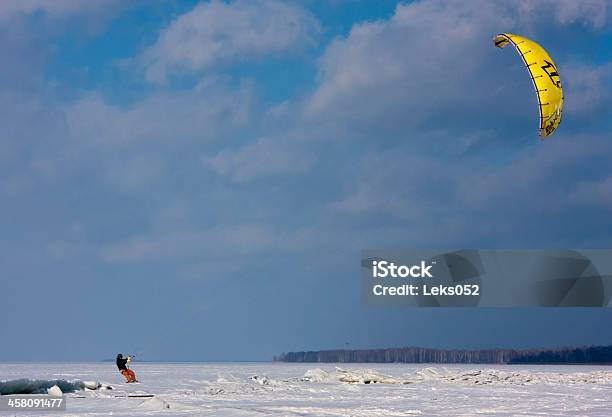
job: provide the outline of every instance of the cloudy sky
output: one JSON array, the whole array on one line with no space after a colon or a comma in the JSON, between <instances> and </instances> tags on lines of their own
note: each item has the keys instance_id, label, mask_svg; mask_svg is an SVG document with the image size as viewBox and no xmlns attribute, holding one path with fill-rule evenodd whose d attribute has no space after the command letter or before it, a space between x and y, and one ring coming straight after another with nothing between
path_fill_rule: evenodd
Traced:
<instances>
[{"instance_id":1,"label":"cloudy sky","mask_svg":"<svg viewBox=\"0 0 612 417\"><path fill-rule=\"evenodd\" d=\"M612 2L602 0L417 2L236 0L228 2L156 1L4 0L0 6L0 361L61 360L96 360L113 356L118 351L139 353L146 359L187 360L265 360L282 351L344 347L358 348L415 345L438 347L524 347L612 342L610 309L473 310L364 308L360 302L359 255L364 248L610 248L612 244L612 21ZM537 105L529 78L516 52L492 47L492 35L502 32L517 33L537 40L554 56L565 87L565 117L555 136L542 142L537 138Z\"/></svg>"}]
</instances>

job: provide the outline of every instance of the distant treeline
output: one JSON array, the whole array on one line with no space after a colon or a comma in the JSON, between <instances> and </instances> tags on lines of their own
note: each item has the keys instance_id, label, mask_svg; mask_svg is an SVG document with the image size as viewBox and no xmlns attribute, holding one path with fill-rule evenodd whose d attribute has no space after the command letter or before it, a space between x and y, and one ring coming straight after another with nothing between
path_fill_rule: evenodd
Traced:
<instances>
[{"instance_id":1,"label":"distant treeline","mask_svg":"<svg viewBox=\"0 0 612 417\"><path fill-rule=\"evenodd\" d=\"M353 350L333 350L284 353L274 358L274 361L285 362L310 363L450 363L477 364L595 364L612 364L612 345L598 347L592 346L568 348L538 349L520 350L504 349L464 350L452 350L412 347L381 349Z\"/></svg>"}]
</instances>

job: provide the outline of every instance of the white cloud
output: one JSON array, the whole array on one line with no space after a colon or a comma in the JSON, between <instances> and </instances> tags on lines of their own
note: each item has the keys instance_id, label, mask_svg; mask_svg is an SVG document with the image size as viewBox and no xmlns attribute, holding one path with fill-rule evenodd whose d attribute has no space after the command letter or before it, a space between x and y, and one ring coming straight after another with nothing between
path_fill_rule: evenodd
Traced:
<instances>
[{"instance_id":1,"label":"white cloud","mask_svg":"<svg viewBox=\"0 0 612 417\"><path fill-rule=\"evenodd\" d=\"M146 78L150 81L164 81L169 73L199 71L221 64L260 57L288 51L312 41L319 28L318 23L310 13L299 7L274 0L259 0L253 1L239 0L229 3L215 1L199 4L189 12L180 16L161 33L156 43L144 52L141 59L146 69Z\"/></svg>"},{"instance_id":2,"label":"white cloud","mask_svg":"<svg viewBox=\"0 0 612 417\"><path fill-rule=\"evenodd\" d=\"M2 0L0 4L0 22L5 26L25 21L34 16L43 18L36 20L36 28L25 25L23 29L28 37L39 37L43 39L49 36L64 32L67 28L76 26L82 36L89 36L99 33L117 13L122 9L130 7L133 3L117 0Z\"/></svg>"},{"instance_id":3,"label":"white cloud","mask_svg":"<svg viewBox=\"0 0 612 417\"><path fill-rule=\"evenodd\" d=\"M72 102L62 103L27 95L0 94L0 132L4 149L0 156L0 169L4 170L0 183L0 189L12 193L27 192L37 185L60 184L76 176L93 175L104 184L114 186L119 190L146 191L161 178L167 180L177 172L182 174L187 166L199 172L203 171L200 159L201 148L224 146L244 129L256 123L252 85L246 82L230 90L220 79L212 84L204 82L194 90L157 92L128 105L113 104L97 93L88 94Z\"/></svg>"},{"instance_id":4,"label":"white cloud","mask_svg":"<svg viewBox=\"0 0 612 417\"><path fill-rule=\"evenodd\" d=\"M607 15L611 2L608 0L582 0L578 1L572 0L522 0L519 4L519 8L522 18L533 21L537 20L542 13L553 15L556 22L562 24L581 24L598 28L602 28L607 22Z\"/></svg>"},{"instance_id":5,"label":"white cloud","mask_svg":"<svg viewBox=\"0 0 612 417\"><path fill-rule=\"evenodd\" d=\"M45 0L3 0L0 4L0 17L6 17L23 14L44 13L52 17L57 17L94 11L98 11L115 5L120 2L117 0L55 0L51 1Z\"/></svg>"},{"instance_id":6,"label":"white cloud","mask_svg":"<svg viewBox=\"0 0 612 417\"><path fill-rule=\"evenodd\" d=\"M488 62L488 71L484 71L482 63L492 56L490 37L502 28L511 27L514 23L512 14L504 13L499 4L494 2L444 2L432 1L398 5L394 15L388 20L354 25L349 35L332 43L320 61L320 84L307 105L307 112L311 117L329 120L349 126L355 131L364 126L369 126L378 131L399 126L400 130L423 123L431 124L466 109L493 103L494 97L489 94L488 102L485 92L490 90L488 81L494 79L496 67L495 61Z\"/></svg>"},{"instance_id":7,"label":"white cloud","mask_svg":"<svg viewBox=\"0 0 612 417\"><path fill-rule=\"evenodd\" d=\"M457 205L467 209L488 210L498 208L510 213L531 213L537 218L536 213L547 213L551 216L568 211L574 203L568 196L571 190L578 188L586 190L599 189L600 177L606 173L607 169L605 161L612 149L608 139L602 136L559 135L540 143L536 143L515 156L509 163L500 166L478 167L469 175L462 175L456 189ZM593 206L597 206L597 201L592 201Z\"/></svg>"},{"instance_id":8,"label":"white cloud","mask_svg":"<svg viewBox=\"0 0 612 417\"><path fill-rule=\"evenodd\" d=\"M612 63L608 63L601 65L590 65L582 63L574 63L563 66L560 71L564 85L564 90L565 100L564 104L566 114L581 115L597 114L602 113L607 114L606 106L610 99L610 90L612 74Z\"/></svg>"},{"instance_id":9,"label":"white cloud","mask_svg":"<svg viewBox=\"0 0 612 417\"><path fill-rule=\"evenodd\" d=\"M224 150L214 156L203 158L204 165L219 175L224 176L236 182L247 182L259 178L273 176L297 174L305 172L314 162L314 157L308 152L300 147L298 143L286 140L263 138L238 150Z\"/></svg>"},{"instance_id":10,"label":"white cloud","mask_svg":"<svg viewBox=\"0 0 612 417\"><path fill-rule=\"evenodd\" d=\"M358 167L358 173L356 177L351 178L351 187L346 191L344 196L330 205L331 211L338 212L342 215L365 215L370 214L389 218L414 220L426 214L432 216L439 206L440 202L438 196L455 183L455 176L450 173L456 169L455 165L444 163L426 156L412 156L408 153L395 151L389 152L380 151L368 155L354 164Z\"/></svg>"},{"instance_id":11,"label":"white cloud","mask_svg":"<svg viewBox=\"0 0 612 417\"><path fill-rule=\"evenodd\" d=\"M156 230L146 234L136 235L124 240L113 242L100 249L99 256L104 262L136 262L148 260L157 260L178 259L183 260L204 259L231 259L236 256L250 255L255 256L266 253L293 251L304 246L309 241L308 234L300 230L288 232L277 231L274 225L246 224L237 224L233 223L199 230L176 230L171 233L163 232Z\"/></svg>"},{"instance_id":12,"label":"white cloud","mask_svg":"<svg viewBox=\"0 0 612 417\"><path fill-rule=\"evenodd\" d=\"M76 101L66 108L66 121L70 134L76 142L96 142L105 147L130 145L139 142L174 142L194 140L218 139L231 130L243 127L252 121L253 99L253 88L250 82L241 83L237 88L229 88L221 78L204 79L193 90L161 91L150 95L130 105L119 106L109 103L100 94L90 94Z\"/></svg>"}]
</instances>

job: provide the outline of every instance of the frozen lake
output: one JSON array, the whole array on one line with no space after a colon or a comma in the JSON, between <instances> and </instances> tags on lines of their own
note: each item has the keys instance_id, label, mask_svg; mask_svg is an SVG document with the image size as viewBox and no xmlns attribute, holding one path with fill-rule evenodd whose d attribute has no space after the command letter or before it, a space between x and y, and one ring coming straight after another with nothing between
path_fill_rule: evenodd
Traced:
<instances>
[{"instance_id":1,"label":"frozen lake","mask_svg":"<svg viewBox=\"0 0 612 417\"><path fill-rule=\"evenodd\" d=\"M525 366L374 364L338 364L342 369L337 371L334 364L233 363L135 363L133 367L142 384L126 384L112 363L46 363L42 364L0 364L0 380L12 380L21 378L83 380L95 380L112 386L113 390L81 391L67 395L67 413L51 413L47 415L94 416L260 416L489 416L612 416L612 367L574 366ZM127 398L133 394L155 394L154 398Z\"/></svg>"}]
</instances>

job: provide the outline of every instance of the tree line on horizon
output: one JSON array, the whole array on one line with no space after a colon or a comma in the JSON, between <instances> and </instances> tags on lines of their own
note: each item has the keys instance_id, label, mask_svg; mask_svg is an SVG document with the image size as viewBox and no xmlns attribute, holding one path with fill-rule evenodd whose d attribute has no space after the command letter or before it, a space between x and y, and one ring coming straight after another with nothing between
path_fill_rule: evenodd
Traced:
<instances>
[{"instance_id":1,"label":"tree line on horizon","mask_svg":"<svg viewBox=\"0 0 612 417\"><path fill-rule=\"evenodd\" d=\"M612 345L606 346L567 347L523 350L509 349L453 350L413 347L353 350L342 349L317 351L287 352L273 358L276 362L305 363L406 363L477 364L612 364Z\"/></svg>"}]
</instances>

